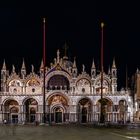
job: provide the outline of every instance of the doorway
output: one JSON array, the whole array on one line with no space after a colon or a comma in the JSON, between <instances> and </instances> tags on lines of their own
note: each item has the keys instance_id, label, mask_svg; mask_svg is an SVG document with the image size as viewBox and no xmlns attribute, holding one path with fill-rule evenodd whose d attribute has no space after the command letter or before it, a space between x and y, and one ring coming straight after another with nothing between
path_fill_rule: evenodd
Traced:
<instances>
[{"instance_id":1,"label":"doorway","mask_svg":"<svg viewBox=\"0 0 140 140\"><path fill-rule=\"evenodd\" d=\"M62 123L63 121L62 122L63 118L62 115L63 117L63 111L61 107L57 107L55 110L55 123Z\"/></svg>"},{"instance_id":2,"label":"doorway","mask_svg":"<svg viewBox=\"0 0 140 140\"><path fill-rule=\"evenodd\" d=\"M82 118L81 122L84 123L88 122L87 121L87 109L88 108L84 107L82 109Z\"/></svg>"},{"instance_id":3,"label":"doorway","mask_svg":"<svg viewBox=\"0 0 140 140\"><path fill-rule=\"evenodd\" d=\"M12 114L12 119L11 117L12 120L13 125L14 124L18 123L18 115L16 114Z\"/></svg>"},{"instance_id":4,"label":"doorway","mask_svg":"<svg viewBox=\"0 0 140 140\"><path fill-rule=\"evenodd\" d=\"M92 113L91 108L91 103L90 99L86 98L81 99L78 103L78 105L77 109L78 107L77 113L78 111L78 122L81 123L86 123L91 121L91 111Z\"/></svg>"},{"instance_id":5,"label":"doorway","mask_svg":"<svg viewBox=\"0 0 140 140\"><path fill-rule=\"evenodd\" d=\"M35 108L32 107L30 110L30 120L31 124L33 122L35 122L35 115L36 113Z\"/></svg>"}]
</instances>

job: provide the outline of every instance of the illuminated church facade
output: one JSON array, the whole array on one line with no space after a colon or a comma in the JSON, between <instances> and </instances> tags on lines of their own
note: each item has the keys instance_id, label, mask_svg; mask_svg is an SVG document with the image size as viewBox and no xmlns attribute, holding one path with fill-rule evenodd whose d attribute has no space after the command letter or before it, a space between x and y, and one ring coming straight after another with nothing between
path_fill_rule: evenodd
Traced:
<instances>
[{"instance_id":1,"label":"illuminated church facade","mask_svg":"<svg viewBox=\"0 0 140 140\"><path fill-rule=\"evenodd\" d=\"M97 73L95 65L93 61L91 68L91 72L89 75L85 70L84 64L81 72L78 72L75 58L73 62L69 61L67 55L61 58L59 50L57 52L56 58L54 58L54 62L50 64L50 67L46 67L45 78L45 107L46 123L88 123L99 122L100 118L100 113L101 85L101 73ZM36 121L40 123L42 122L43 114L43 100L44 96L43 89L43 62L41 63L39 75L34 72L34 68L32 65L32 70L29 75L26 72L25 62L23 61L20 74L17 74L14 65L10 74L6 67L5 61L1 70L1 81L0 104L0 123L7 119L7 122L20 123L31 123ZM106 122L110 122L117 123L121 121L124 123L128 122L132 122L134 119L134 113L133 100L130 94L130 91L125 90L117 91L117 69L115 64L115 60L113 60L113 63L107 74L103 72L103 97L105 105L104 109L105 119Z\"/></svg>"}]
</instances>

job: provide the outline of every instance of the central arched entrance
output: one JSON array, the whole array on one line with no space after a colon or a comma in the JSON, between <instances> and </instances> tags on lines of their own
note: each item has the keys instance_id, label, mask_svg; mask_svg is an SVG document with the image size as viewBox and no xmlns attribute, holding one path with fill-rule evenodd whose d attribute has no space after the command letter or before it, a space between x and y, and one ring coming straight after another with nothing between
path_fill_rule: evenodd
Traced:
<instances>
[{"instance_id":1,"label":"central arched entrance","mask_svg":"<svg viewBox=\"0 0 140 140\"><path fill-rule=\"evenodd\" d=\"M55 123L62 123L63 121L63 109L60 107L56 107L54 113L55 111Z\"/></svg>"},{"instance_id":2,"label":"central arched entrance","mask_svg":"<svg viewBox=\"0 0 140 140\"><path fill-rule=\"evenodd\" d=\"M92 113L91 109L92 111L91 107L91 103L90 99L86 98L84 98L80 100L78 104L78 121L81 123L86 123L91 121L91 111Z\"/></svg>"},{"instance_id":3,"label":"central arched entrance","mask_svg":"<svg viewBox=\"0 0 140 140\"><path fill-rule=\"evenodd\" d=\"M68 110L68 102L64 95L57 93L59 94L55 94L51 96L48 100L48 104L50 112L49 113L49 117L50 117L49 119L51 123L62 123L67 122L65 121L69 119Z\"/></svg>"}]
</instances>

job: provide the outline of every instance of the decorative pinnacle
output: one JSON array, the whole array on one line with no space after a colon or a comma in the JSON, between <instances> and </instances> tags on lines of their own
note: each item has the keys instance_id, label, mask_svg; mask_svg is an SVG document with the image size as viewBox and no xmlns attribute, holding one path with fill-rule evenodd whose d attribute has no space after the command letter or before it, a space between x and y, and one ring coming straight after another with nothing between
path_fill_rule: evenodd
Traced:
<instances>
[{"instance_id":1,"label":"decorative pinnacle","mask_svg":"<svg viewBox=\"0 0 140 140\"><path fill-rule=\"evenodd\" d=\"M23 57L22 68L23 69L25 69L25 64L24 59Z\"/></svg>"},{"instance_id":2,"label":"decorative pinnacle","mask_svg":"<svg viewBox=\"0 0 140 140\"><path fill-rule=\"evenodd\" d=\"M35 66L31 65L32 69L32 73L34 73L34 67Z\"/></svg>"},{"instance_id":3,"label":"decorative pinnacle","mask_svg":"<svg viewBox=\"0 0 140 140\"><path fill-rule=\"evenodd\" d=\"M40 69L43 69L44 66L43 59L41 61Z\"/></svg>"},{"instance_id":4,"label":"decorative pinnacle","mask_svg":"<svg viewBox=\"0 0 140 140\"><path fill-rule=\"evenodd\" d=\"M74 68L76 68L76 57L74 57L73 69Z\"/></svg>"},{"instance_id":5,"label":"decorative pinnacle","mask_svg":"<svg viewBox=\"0 0 140 140\"><path fill-rule=\"evenodd\" d=\"M101 28L105 27L104 26L104 22L101 22Z\"/></svg>"},{"instance_id":6,"label":"decorative pinnacle","mask_svg":"<svg viewBox=\"0 0 140 140\"><path fill-rule=\"evenodd\" d=\"M95 68L94 58L92 64L92 69L96 69Z\"/></svg>"},{"instance_id":7,"label":"decorative pinnacle","mask_svg":"<svg viewBox=\"0 0 140 140\"><path fill-rule=\"evenodd\" d=\"M4 60L2 69L5 70L6 70L6 65L5 60Z\"/></svg>"},{"instance_id":8,"label":"decorative pinnacle","mask_svg":"<svg viewBox=\"0 0 140 140\"><path fill-rule=\"evenodd\" d=\"M114 57L113 61L112 68L116 68L115 59Z\"/></svg>"},{"instance_id":9,"label":"decorative pinnacle","mask_svg":"<svg viewBox=\"0 0 140 140\"><path fill-rule=\"evenodd\" d=\"M13 74L15 71L15 67L16 66L12 65L12 70Z\"/></svg>"}]
</instances>

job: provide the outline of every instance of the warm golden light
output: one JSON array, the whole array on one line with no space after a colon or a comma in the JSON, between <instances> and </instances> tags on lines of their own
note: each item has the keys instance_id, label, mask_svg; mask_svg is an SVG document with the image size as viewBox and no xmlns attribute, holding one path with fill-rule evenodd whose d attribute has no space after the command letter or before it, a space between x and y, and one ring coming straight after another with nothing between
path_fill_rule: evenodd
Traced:
<instances>
[{"instance_id":1,"label":"warm golden light","mask_svg":"<svg viewBox=\"0 0 140 140\"><path fill-rule=\"evenodd\" d=\"M102 21L101 23L101 27L103 28L104 27L104 23Z\"/></svg>"}]
</instances>

